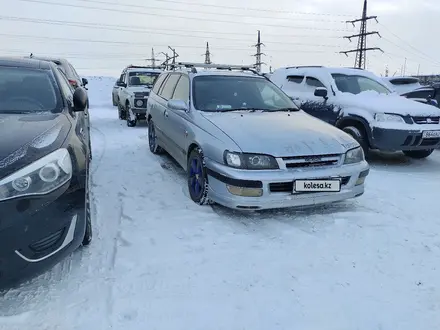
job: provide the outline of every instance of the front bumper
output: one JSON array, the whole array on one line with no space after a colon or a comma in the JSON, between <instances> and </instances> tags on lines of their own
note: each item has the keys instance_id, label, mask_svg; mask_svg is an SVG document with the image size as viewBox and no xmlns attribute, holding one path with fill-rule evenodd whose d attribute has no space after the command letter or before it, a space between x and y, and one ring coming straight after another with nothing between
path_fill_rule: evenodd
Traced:
<instances>
[{"instance_id":1,"label":"front bumper","mask_svg":"<svg viewBox=\"0 0 440 330\"><path fill-rule=\"evenodd\" d=\"M395 151L418 150L435 149L440 147L440 138L423 138L423 131L431 131L440 130L440 125L431 125L407 125L408 128L401 127L403 129L382 127L373 127L372 131L371 144L372 148L384 151Z\"/></svg>"},{"instance_id":2,"label":"front bumper","mask_svg":"<svg viewBox=\"0 0 440 330\"><path fill-rule=\"evenodd\" d=\"M0 288L8 286L47 269L75 250L82 242L85 231L85 199L84 190L78 190L74 192L67 191L69 184L45 196L36 198L25 198L8 201L0 202Z\"/></svg>"},{"instance_id":3,"label":"front bumper","mask_svg":"<svg viewBox=\"0 0 440 330\"><path fill-rule=\"evenodd\" d=\"M295 170L256 171L235 169L213 161L209 159L205 159L208 173L209 189L208 195L210 199L217 203L229 208L245 210L257 210L283 208L324 204L336 202L360 196L364 193L364 183L357 184L358 179L366 177L369 173L369 164L365 161L357 164L309 169ZM299 193L293 192L293 180L337 178L341 178L341 192L316 192ZM261 188L263 192L262 197L249 197L237 196L230 193L227 187L228 185L238 187Z\"/></svg>"}]
</instances>

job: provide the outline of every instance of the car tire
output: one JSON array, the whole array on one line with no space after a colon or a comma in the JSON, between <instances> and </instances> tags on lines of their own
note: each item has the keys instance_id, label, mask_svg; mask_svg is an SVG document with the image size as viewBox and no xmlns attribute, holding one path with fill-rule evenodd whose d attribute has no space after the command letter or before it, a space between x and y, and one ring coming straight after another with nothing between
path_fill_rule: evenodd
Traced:
<instances>
[{"instance_id":1,"label":"car tire","mask_svg":"<svg viewBox=\"0 0 440 330\"><path fill-rule=\"evenodd\" d=\"M85 232L82 243L83 246L87 246L91 244L93 235L92 224L91 216L90 203L90 198L89 177L90 173L89 168L89 161L87 165L86 175L85 196L85 222L86 229L85 227Z\"/></svg>"},{"instance_id":2,"label":"car tire","mask_svg":"<svg viewBox=\"0 0 440 330\"><path fill-rule=\"evenodd\" d=\"M403 151L403 152L406 156L415 159L423 159L429 157L434 151L434 149L430 149L426 150L421 150Z\"/></svg>"},{"instance_id":3,"label":"car tire","mask_svg":"<svg viewBox=\"0 0 440 330\"><path fill-rule=\"evenodd\" d=\"M123 108L119 102L118 100L118 116L120 120L125 120L126 118L125 110Z\"/></svg>"},{"instance_id":4,"label":"car tire","mask_svg":"<svg viewBox=\"0 0 440 330\"><path fill-rule=\"evenodd\" d=\"M130 108L131 108L129 103L127 103L125 108L125 112L127 125L129 127L135 127L137 123L137 120L131 120L130 115Z\"/></svg>"},{"instance_id":5,"label":"car tire","mask_svg":"<svg viewBox=\"0 0 440 330\"><path fill-rule=\"evenodd\" d=\"M368 139L364 131L359 129L359 128L352 126L349 126L342 128L343 131L351 136L359 143L363 150L366 156L369 150L369 146Z\"/></svg>"},{"instance_id":6,"label":"car tire","mask_svg":"<svg viewBox=\"0 0 440 330\"><path fill-rule=\"evenodd\" d=\"M148 122L148 134L149 148L152 153L156 154L160 154L164 151L163 150L158 144L157 141L157 137L154 123L152 119L151 118Z\"/></svg>"},{"instance_id":7,"label":"car tire","mask_svg":"<svg viewBox=\"0 0 440 330\"><path fill-rule=\"evenodd\" d=\"M187 177L188 189L191 199L196 203L200 205L204 205L210 203L208 196L209 187L203 153L200 148L194 148L191 152L188 158L187 173Z\"/></svg>"}]
</instances>

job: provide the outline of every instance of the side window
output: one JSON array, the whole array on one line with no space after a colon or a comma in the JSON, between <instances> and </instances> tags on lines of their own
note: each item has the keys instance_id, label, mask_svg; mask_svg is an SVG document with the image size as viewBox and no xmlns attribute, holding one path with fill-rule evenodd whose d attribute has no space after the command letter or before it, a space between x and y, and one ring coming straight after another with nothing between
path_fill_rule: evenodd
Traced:
<instances>
[{"instance_id":1,"label":"side window","mask_svg":"<svg viewBox=\"0 0 440 330\"><path fill-rule=\"evenodd\" d=\"M423 98L425 99L432 98L434 91L432 90L425 90L421 91L414 91L406 94L406 97L409 98Z\"/></svg>"},{"instance_id":2,"label":"side window","mask_svg":"<svg viewBox=\"0 0 440 330\"><path fill-rule=\"evenodd\" d=\"M125 80L126 75L126 72L123 72L120 77L120 79L119 77L120 82L126 83L126 78Z\"/></svg>"},{"instance_id":3,"label":"side window","mask_svg":"<svg viewBox=\"0 0 440 330\"><path fill-rule=\"evenodd\" d=\"M58 68L58 74L60 87L64 97L68 98L72 96L73 92L73 88L69 83L63 72Z\"/></svg>"},{"instance_id":4,"label":"side window","mask_svg":"<svg viewBox=\"0 0 440 330\"><path fill-rule=\"evenodd\" d=\"M169 100L172 96L177 83L180 77L180 75L178 74L170 74L169 78L167 79L161 92L160 91L160 96L166 100Z\"/></svg>"},{"instance_id":5,"label":"side window","mask_svg":"<svg viewBox=\"0 0 440 330\"><path fill-rule=\"evenodd\" d=\"M79 74L78 74L73 66L69 63L70 64L68 64L71 70L75 76L79 79L80 79L80 78Z\"/></svg>"},{"instance_id":6,"label":"side window","mask_svg":"<svg viewBox=\"0 0 440 330\"><path fill-rule=\"evenodd\" d=\"M314 89L318 88L319 87L324 87L325 89L325 85L319 80L315 78L311 77L307 77L306 80L306 86L311 87Z\"/></svg>"},{"instance_id":7,"label":"side window","mask_svg":"<svg viewBox=\"0 0 440 330\"><path fill-rule=\"evenodd\" d=\"M303 82L304 78L304 76L299 76L289 75L291 76L287 76L287 80L289 83L300 84Z\"/></svg>"},{"instance_id":8,"label":"side window","mask_svg":"<svg viewBox=\"0 0 440 330\"><path fill-rule=\"evenodd\" d=\"M181 100L187 102L188 102L189 98L189 80L187 76L182 75L179 80L177 84L173 94L172 99Z\"/></svg>"},{"instance_id":9,"label":"side window","mask_svg":"<svg viewBox=\"0 0 440 330\"><path fill-rule=\"evenodd\" d=\"M157 78L154 84L152 91L153 92L156 94L158 94L158 92L163 82L167 76L167 74L162 74L161 76Z\"/></svg>"}]
</instances>

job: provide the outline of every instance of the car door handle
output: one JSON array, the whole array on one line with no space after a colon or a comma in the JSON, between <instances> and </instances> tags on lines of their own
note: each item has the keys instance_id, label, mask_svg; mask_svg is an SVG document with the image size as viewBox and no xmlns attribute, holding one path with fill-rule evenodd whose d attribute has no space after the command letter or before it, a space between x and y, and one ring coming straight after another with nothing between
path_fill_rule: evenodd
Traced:
<instances>
[{"instance_id":1,"label":"car door handle","mask_svg":"<svg viewBox=\"0 0 440 330\"><path fill-rule=\"evenodd\" d=\"M168 113L165 109L164 114L165 115L163 116L168 117Z\"/></svg>"}]
</instances>

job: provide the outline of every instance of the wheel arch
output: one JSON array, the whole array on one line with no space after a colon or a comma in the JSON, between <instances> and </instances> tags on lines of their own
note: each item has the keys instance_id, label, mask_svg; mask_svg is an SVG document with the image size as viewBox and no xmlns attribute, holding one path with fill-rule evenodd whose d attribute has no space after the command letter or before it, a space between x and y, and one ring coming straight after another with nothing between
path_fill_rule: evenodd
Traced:
<instances>
[{"instance_id":1,"label":"wheel arch","mask_svg":"<svg viewBox=\"0 0 440 330\"><path fill-rule=\"evenodd\" d=\"M342 130L344 128L350 126L356 127L364 133L366 134L369 143L372 144L372 133L369 127L370 127L368 123L365 119L361 117L356 115L351 114L343 117L337 121L336 126L338 128Z\"/></svg>"}]
</instances>

